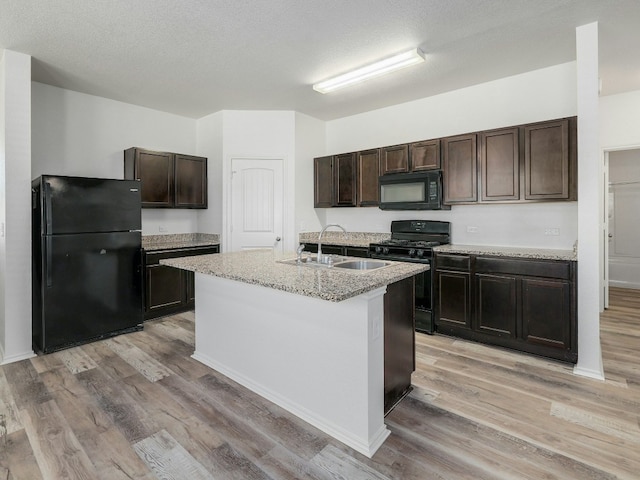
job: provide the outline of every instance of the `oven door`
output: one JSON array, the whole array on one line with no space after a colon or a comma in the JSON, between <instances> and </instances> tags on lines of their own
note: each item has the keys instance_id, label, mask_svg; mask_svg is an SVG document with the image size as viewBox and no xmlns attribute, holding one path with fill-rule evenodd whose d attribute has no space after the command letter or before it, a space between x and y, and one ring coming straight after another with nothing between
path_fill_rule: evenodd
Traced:
<instances>
[{"instance_id":1,"label":"oven door","mask_svg":"<svg viewBox=\"0 0 640 480\"><path fill-rule=\"evenodd\" d=\"M432 269L415 276L415 330L423 333L433 334L435 330L433 319L432 306Z\"/></svg>"},{"instance_id":2,"label":"oven door","mask_svg":"<svg viewBox=\"0 0 640 480\"><path fill-rule=\"evenodd\" d=\"M424 258L419 260L415 260L409 257L386 255L377 255L372 251L370 257L376 259L413 263L428 264L431 270L420 273L415 276L415 330L424 333L433 334L435 330L432 309L432 282L433 274L431 262L432 258Z\"/></svg>"}]
</instances>

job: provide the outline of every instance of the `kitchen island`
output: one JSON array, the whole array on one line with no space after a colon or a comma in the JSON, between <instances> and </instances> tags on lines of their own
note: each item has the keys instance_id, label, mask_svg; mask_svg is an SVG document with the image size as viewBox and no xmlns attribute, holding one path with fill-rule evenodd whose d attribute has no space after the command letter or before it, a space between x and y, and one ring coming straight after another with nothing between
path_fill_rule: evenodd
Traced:
<instances>
[{"instance_id":1,"label":"kitchen island","mask_svg":"<svg viewBox=\"0 0 640 480\"><path fill-rule=\"evenodd\" d=\"M196 272L195 358L282 407L370 458L390 433L384 423L384 297L386 286L416 275L429 267L418 264L391 262L384 268L363 272L285 264L279 260L295 258L295 254L281 255L263 249L203 256L163 260L162 264Z\"/></svg>"}]
</instances>

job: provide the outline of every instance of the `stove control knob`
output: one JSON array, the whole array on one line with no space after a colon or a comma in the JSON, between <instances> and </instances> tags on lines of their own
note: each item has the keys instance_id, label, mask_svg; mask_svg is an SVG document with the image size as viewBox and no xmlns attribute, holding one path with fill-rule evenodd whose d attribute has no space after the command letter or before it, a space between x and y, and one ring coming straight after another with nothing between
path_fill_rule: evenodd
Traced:
<instances>
[{"instance_id":1,"label":"stove control knob","mask_svg":"<svg viewBox=\"0 0 640 480\"><path fill-rule=\"evenodd\" d=\"M409 256L411 257L415 257L416 253L416 250L414 249L410 249L409 252Z\"/></svg>"},{"instance_id":2,"label":"stove control knob","mask_svg":"<svg viewBox=\"0 0 640 480\"><path fill-rule=\"evenodd\" d=\"M419 258L422 258L424 255L424 250L420 249L416 251L418 259Z\"/></svg>"},{"instance_id":3,"label":"stove control knob","mask_svg":"<svg viewBox=\"0 0 640 480\"><path fill-rule=\"evenodd\" d=\"M388 247L384 247L383 250L383 254L388 255L390 250L389 249Z\"/></svg>"},{"instance_id":4,"label":"stove control knob","mask_svg":"<svg viewBox=\"0 0 640 480\"><path fill-rule=\"evenodd\" d=\"M376 254L380 254L382 252L383 248L379 246L376 246L375 248L375 252Z\"/></svg>"}]
</instances>

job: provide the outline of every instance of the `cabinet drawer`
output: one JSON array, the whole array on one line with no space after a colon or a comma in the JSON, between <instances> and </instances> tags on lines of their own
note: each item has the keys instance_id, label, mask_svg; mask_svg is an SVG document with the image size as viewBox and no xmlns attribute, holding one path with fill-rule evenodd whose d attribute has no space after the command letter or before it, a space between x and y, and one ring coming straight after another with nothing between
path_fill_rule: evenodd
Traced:
<instances>
[{"instance_id":1,"label":"cabinet drawer","mask_svg":"<svg viewBox=\"0 0 640 480\"><path fill-rule=\"evenodd\" d=\"M158 264L161 259L164 259L181 257L219 253L219 246L205 246L201 247L192 247L181 249L155 250L156 251L146 252L146 264L151 265Z\"/></svg>"},{"instance_id":2,"label":"cabinet drawer","mask_svg":"<svg viewBox=\"0 0 640 480\"><path fill-rule=\"evenodd\" d=\"M475 265L477 273L497 273L552 278L564 279L566 280L570 279L570 262L567 261L512 259L477 257Z\"/></svg>"},{"instance_id":3,"label":"cabinet drawer","mask_svg":"<svg viewBox=\"0 0 640 480\"><path fill-rule=\"evenodd\" d=\"M469 271L470 267L470 257L465 255L456 255L436 254L436 268L459 270L465 271Z\"/></svg>"}]
</instances>

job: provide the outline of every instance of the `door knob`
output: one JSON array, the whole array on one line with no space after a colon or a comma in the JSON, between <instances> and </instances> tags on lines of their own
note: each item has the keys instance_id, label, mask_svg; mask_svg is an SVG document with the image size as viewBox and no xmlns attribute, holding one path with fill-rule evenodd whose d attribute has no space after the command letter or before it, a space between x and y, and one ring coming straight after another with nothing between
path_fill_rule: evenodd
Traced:
<instances>
[{"instance_id":1,"label":"door knob","mask_svg":"<svg viewBox=\"0 0 640 480\"><path fill-rule=\"evenodd\" d=\"M608 234L608 238L612 238L614 236L611 234L612 233Z\"/></svg>"},{"instance_id":2,"label":"door knob","mask_svg":"<svg viewBox=\"0 0 640 480\"><path fill-rule=\"evenodd\" d=\"M281 241L281 237L277 236L279 237L276 237L276 242L280 242Z\"/></svg>"}]
</instances>

